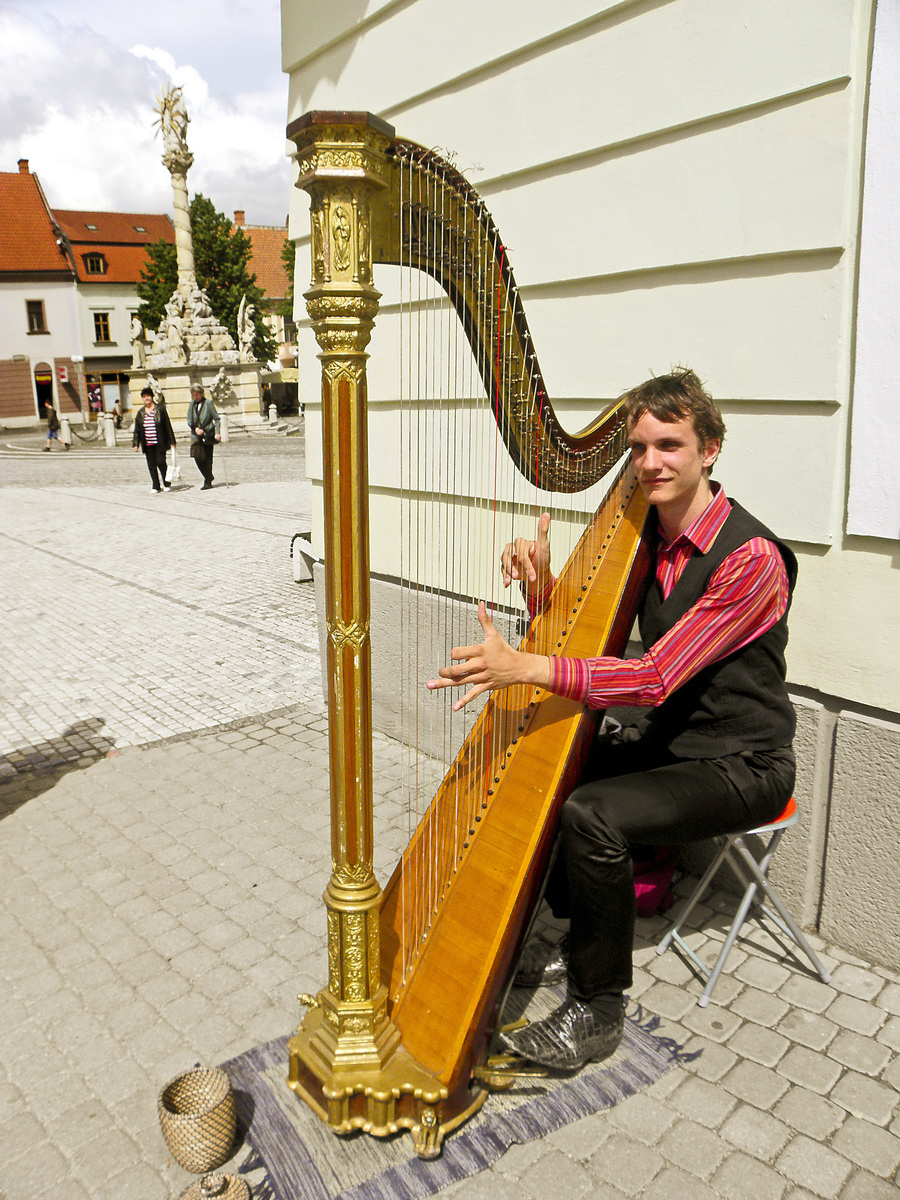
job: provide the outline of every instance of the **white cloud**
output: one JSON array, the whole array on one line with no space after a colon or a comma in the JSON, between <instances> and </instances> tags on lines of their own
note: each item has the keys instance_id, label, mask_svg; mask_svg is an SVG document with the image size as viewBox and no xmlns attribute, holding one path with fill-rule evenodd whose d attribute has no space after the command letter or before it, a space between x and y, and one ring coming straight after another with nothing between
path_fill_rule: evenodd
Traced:
<instances>
[{"instance_id":1,"label":"white cloud","mask_svg":"<svg viewBox=\"0 0 900 1200\"><path fill-rule=\"evenodd\" d=\"M28 15L0 3L0 77L5 81L0 96L0 170L13 171L19 157L29 158L31 169L39 175L52 208L171 212L171 181L161 161L162 141L154 137L157 99L170 81L183 87L190 119L188 139L195 160L188 179L189 193L202 192L229 217L235 208L245 208L249 223L278 224L284 220L289 195L289 164L283 150L287 84L284 75L265 73L258 89L228 96L219 77L212 86L198 67L182 60L165 44L148 40L125 50L86 26L66 26L40 12L35 19Z\"/></svg>"}]
</instances>

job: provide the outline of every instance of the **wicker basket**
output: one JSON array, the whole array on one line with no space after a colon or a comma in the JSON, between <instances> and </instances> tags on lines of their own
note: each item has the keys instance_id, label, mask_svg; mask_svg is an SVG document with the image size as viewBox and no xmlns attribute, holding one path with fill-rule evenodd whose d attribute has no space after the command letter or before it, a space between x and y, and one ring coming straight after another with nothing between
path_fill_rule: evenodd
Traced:
<instances>
[{"instance_id":1,"label":"wicker basket","mask_svg":"<svg viewBox=\"0 0 900 1200\"><path fill-rule=\"evenodd\" d=\"M216 1068L194 1068L172 1079L161 1091L158 1100L158 1115L163 1136L173 1158L188 1172L202 1174L221 1166L230 1156L236 1133L236 1104L230 1081L224 1071Z\"/></svg>"}]
</instances>

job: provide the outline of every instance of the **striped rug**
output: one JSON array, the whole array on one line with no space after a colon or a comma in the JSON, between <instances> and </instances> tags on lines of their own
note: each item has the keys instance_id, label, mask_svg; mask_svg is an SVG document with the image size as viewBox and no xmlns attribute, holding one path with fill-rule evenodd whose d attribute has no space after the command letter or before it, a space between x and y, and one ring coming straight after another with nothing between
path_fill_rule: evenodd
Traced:
<instances>
[{"instance_id":1,"label":"striped rug","mask_svg":"<svg viewBox=\"0 0 900 1200\"><path fill-rule=\"evenodd\" d=\"M416 1156L408 1133L382 1140L360 1133L338 1138L287 1086L287 1036L265 1043L223 1064L234 1085L247 1154L239 1169L252 1184L254 1200L409 1200L428 1196L495 1163L511 1145L537 1139L569 1123L616 1104L653 1083L674 1064L689 1058L677 1043L654 1034L659 1018L646 1019L639 1005L630 1004L622 1044L614 1056L571 1075L539 1078L490 1096L480 1112L446 1139L440 1159L425 1161ZM562 999L545 989L528 1000L527 1016L534 1021Z\"/></svg>"}]
</instances>

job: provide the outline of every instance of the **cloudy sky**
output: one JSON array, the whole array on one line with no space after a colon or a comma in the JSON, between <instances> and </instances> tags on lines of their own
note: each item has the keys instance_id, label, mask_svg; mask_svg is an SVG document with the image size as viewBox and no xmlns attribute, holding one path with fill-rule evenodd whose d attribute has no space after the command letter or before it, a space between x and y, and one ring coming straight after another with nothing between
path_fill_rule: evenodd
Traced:
<instances>
[{"instance_id":1,"label":"cloudy sky","mask_svg":"<svg viewBox=\"0 0 900 1200\"><path fill-rule=\"evenodd\" d=\"M291 185L284 136L287 106L287 78L280 69L280 0L42 0L0 0L0 171L15 172L19 158L27 158L53 208L103 211L172 212L171 178L161 162L162 144L154 129L156 99L170 82L183 87L190 120L187 139L195 160L188 177L189 193L201 192L231 219L235 209L245 209L248 224L284 224Z\"/></svg>"}]
</instances>

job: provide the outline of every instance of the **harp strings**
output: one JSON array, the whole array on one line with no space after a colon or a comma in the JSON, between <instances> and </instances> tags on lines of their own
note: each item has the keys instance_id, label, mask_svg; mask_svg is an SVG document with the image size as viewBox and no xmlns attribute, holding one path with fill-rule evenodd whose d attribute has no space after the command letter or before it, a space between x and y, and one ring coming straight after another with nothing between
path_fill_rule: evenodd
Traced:
<instances>
[{"instance_id":1,"label":"harp strings","mask_svg":"<svg viewBox=\"0 0 900 1200\"><path fill-rule=\"evenodd\" d=\"M555 520L565 516L562 498L526 480L542 477L543 399L533 353L523 355L514 326L518 297L497 230L475 192L461 192L433 156L423 163L412 155L401 159L399 460L402 466L400 637L409 643L403 705L407 845L416 842L417 853L405 857L401 875L401 957L408 971L493 792L507 749L522 731L534 690L520 684L486 707L484 697L454 715L451 692L425 693L422 681L450 660L451 647L481 641L474 605L483 598L490 616L515 645L523 624L517 584L505 593L500 577L500 550L505 543L536 529L541 512L552 507ZM507 396L540 396L533 447L520 439L515 456L508 453L510 416ZM529 647L537 653L553 654L558 630L539 622ZM482 733L477 745L454 762L458 748L482 708ZM564 499L569 508L584 507L575 499L585 464L576 457L575 482ZM444 290L448 286L467 289L468 297L459 314ZM565 584L565 610L576 604L575 582ZM454 764L432 803L439 775L448 763ZM475 336L467 338L461 321L469 321Z\"/></svg>"}]
</instances>

